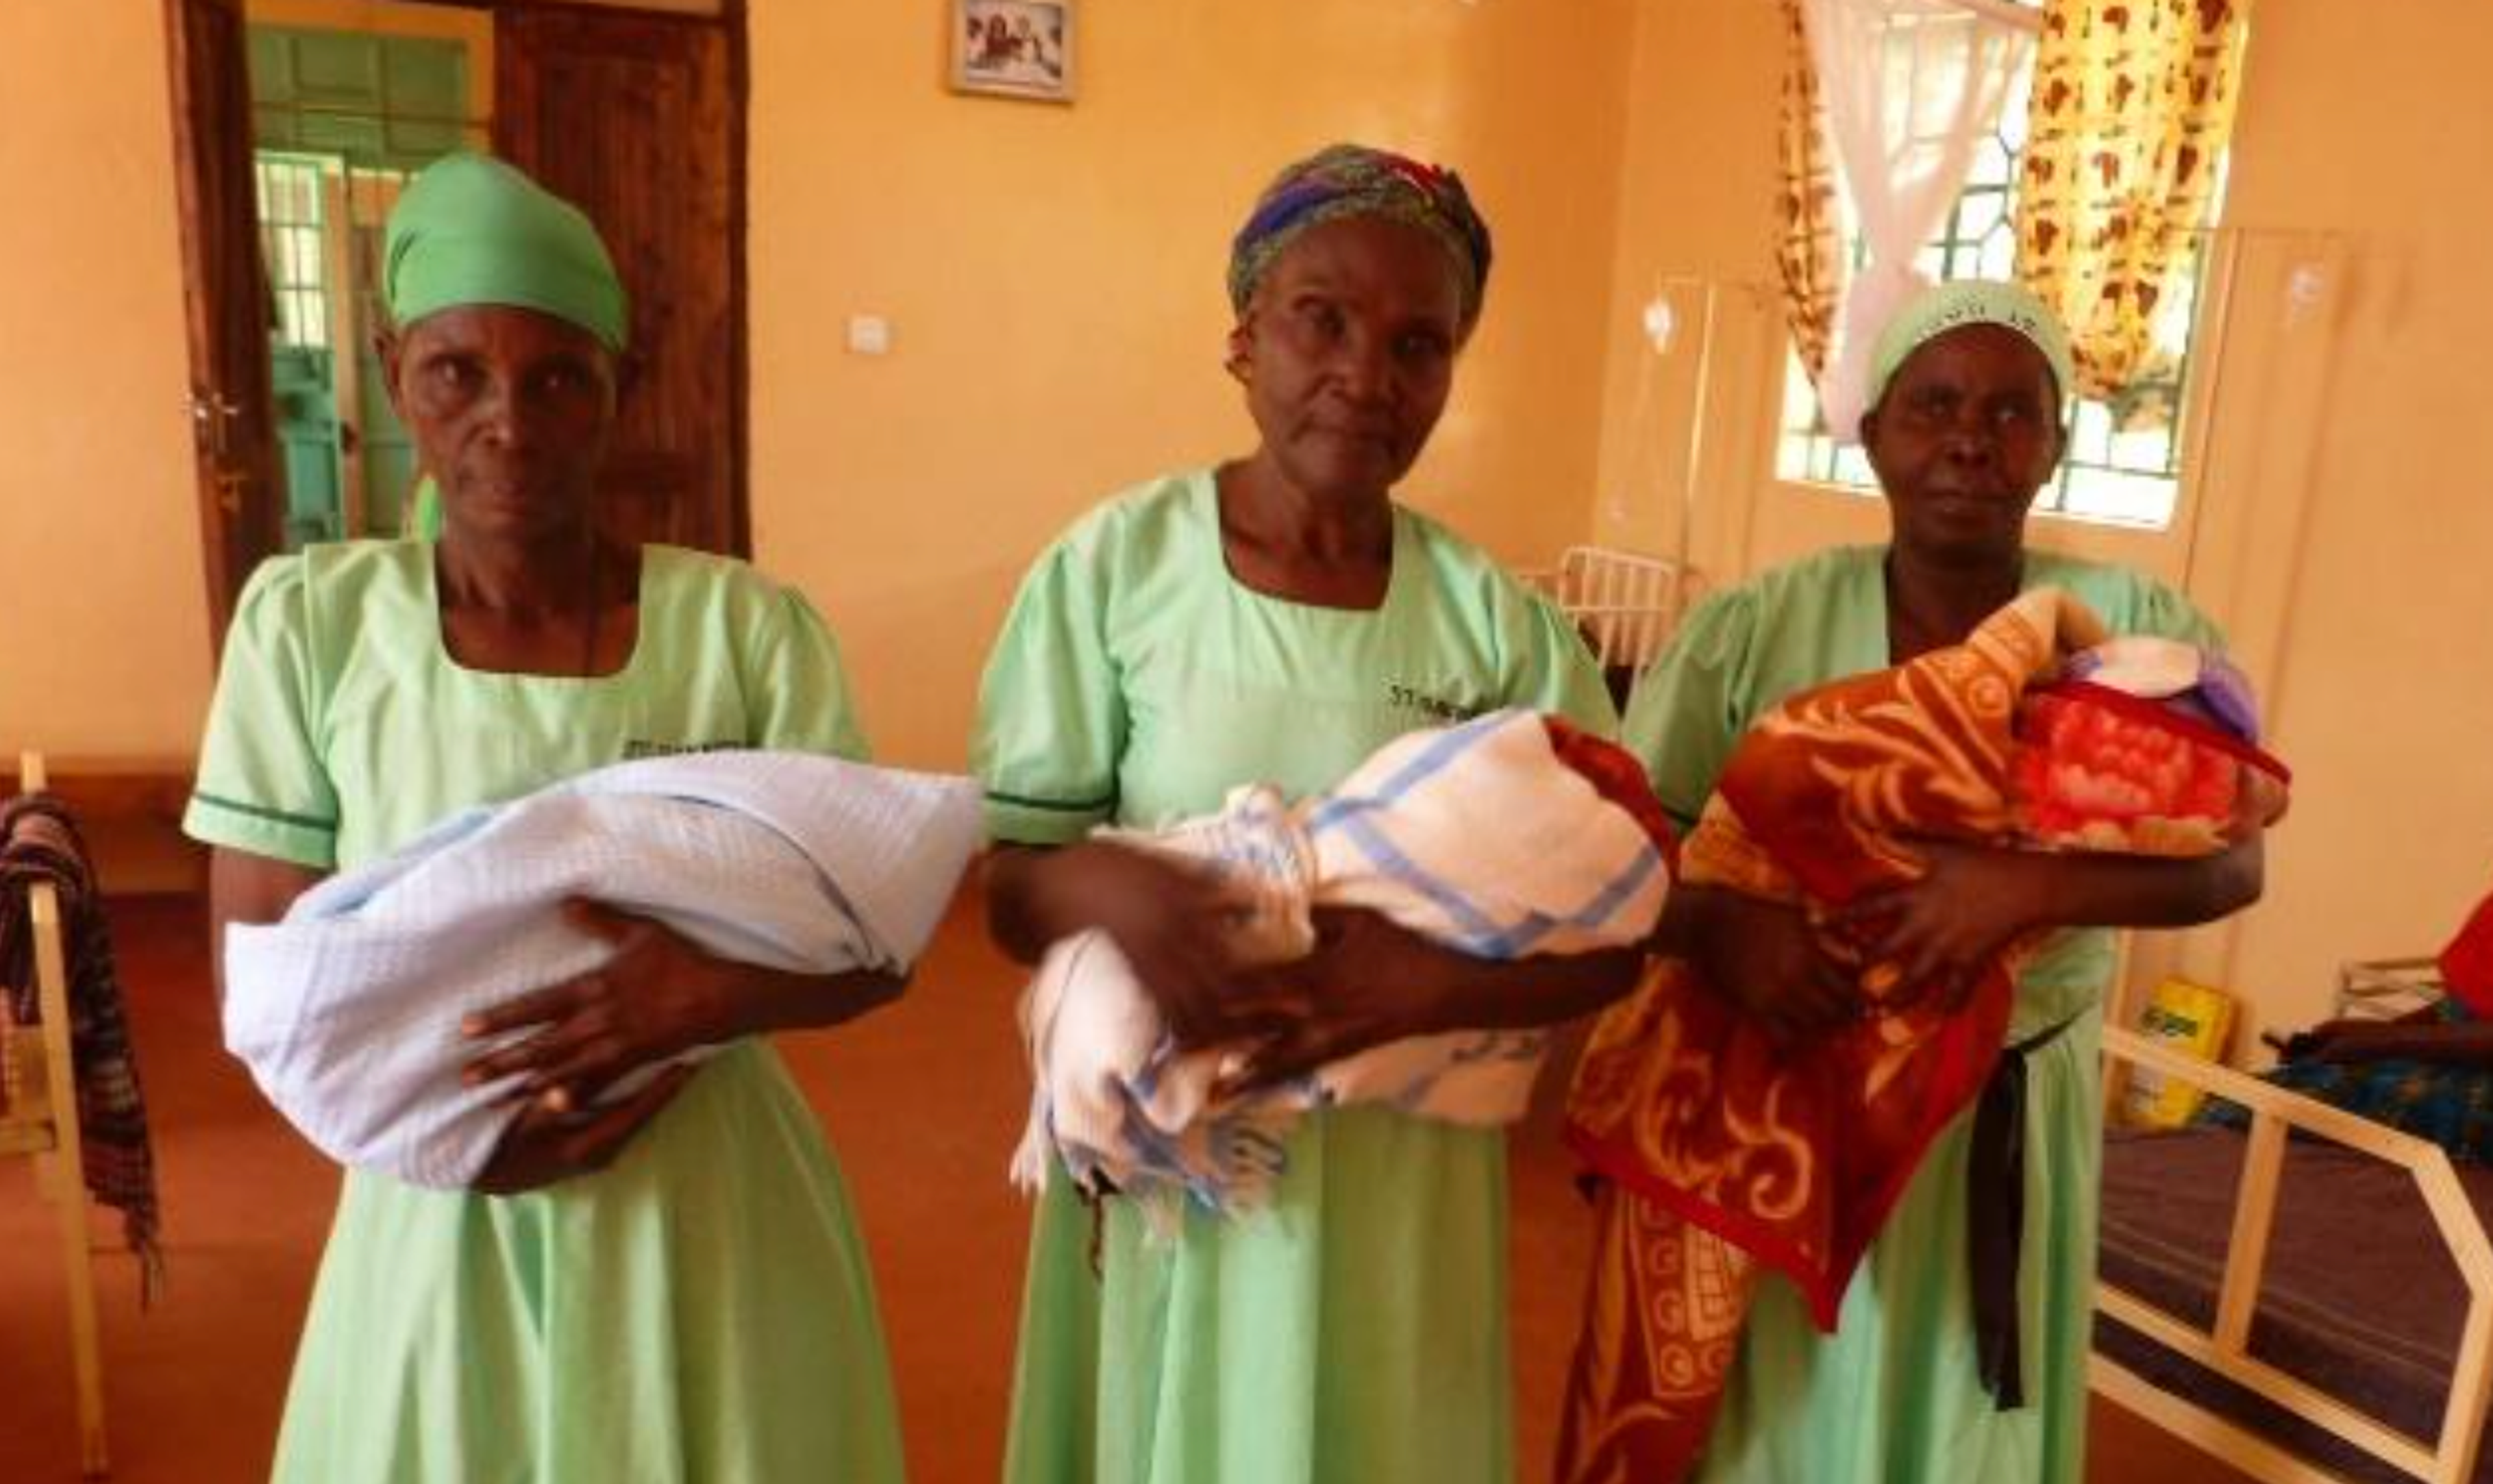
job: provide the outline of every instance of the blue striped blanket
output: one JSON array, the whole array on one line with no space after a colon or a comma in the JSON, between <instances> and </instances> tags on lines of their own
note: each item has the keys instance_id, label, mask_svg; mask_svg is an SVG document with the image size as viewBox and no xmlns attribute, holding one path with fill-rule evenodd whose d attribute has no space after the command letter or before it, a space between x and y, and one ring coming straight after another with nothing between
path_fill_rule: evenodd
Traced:
<instances>
[{"instance_id":1,"label":"blue striped blanket","mask_svg":"<svg viewBox=\"0 0 2493 1484\"><path fill-rule=\"evenodd\" d=\"M1457 726L1414 732L1384 747L1332 791L1294 804L1261 783L1234 789L1221 812L1157 832L1103 831L1118 843L1185 859L1221 878L1241 906L1230 949L1241 963L1282 963L1313 948L1312 907L1365 907L1446 945L1487 960L1592 951L1640 942L1658 921L1669 876L1660 849L1641 824L1560 757L1539 714L1505 709ZM1547 1045L1547 1030L1480 1030L1409 1038L1330 1064L1290 1085L1240 1099L1215 1100L1215 1088L1245 1054L1243 1047L1178 1052L1114 939L1093 931L1054 944L1024 995L1020 1014L1035 1084L1029 1120L1010 1171L1024 1190L1041 1189L1060 1165L1084 1190L1135 1195L1164 1231L1186 1202L1229 1215L1263 1205L1287 1162L1288 1135L1308 1109L1369 1102L1461 1125L1495 1126L1520 1117Z\"/></svg>"}]
</instances>

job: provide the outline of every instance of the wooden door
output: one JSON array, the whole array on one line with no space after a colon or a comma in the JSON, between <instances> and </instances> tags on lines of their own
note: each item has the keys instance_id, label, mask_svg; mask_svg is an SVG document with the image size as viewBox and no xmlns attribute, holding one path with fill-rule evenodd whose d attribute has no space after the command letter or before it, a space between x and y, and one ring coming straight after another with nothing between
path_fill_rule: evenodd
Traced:
<instances>
[{"instance_id":1,"label":"wooden door","mask_svg":"<svg viewBox=\"0 0 2493 1484\"><path fill-rule=\"evenodd\" d=\"M607 525L619 537L743 554L750 550L744 493L745 394L740 109L736 95L738 7L721 20L539 5L515 5L496 12L496 150L589 213L608 244L629 293L638 378L624 399L601 489Z\"/></svg>"},{"instance_id":2,"label":"wooden door","mask_svg":"<svg viewBox=\"0 0 2493 1484\"><path fill-rule=\"evenodd\" d=\"M166 0L177 182L187 283L192 401L212 636L219 647L240 587L260 560L280 549L285 496L277 453L269 357L269 295L256 223L245 23L241 0Z\"/></svg>"}]
</instances>

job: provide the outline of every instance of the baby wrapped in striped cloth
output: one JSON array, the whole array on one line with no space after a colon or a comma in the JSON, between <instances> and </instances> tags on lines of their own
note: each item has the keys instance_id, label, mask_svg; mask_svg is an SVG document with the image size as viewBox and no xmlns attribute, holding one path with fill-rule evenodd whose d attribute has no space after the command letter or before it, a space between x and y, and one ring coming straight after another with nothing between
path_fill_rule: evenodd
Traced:
<instances>
[{"instance_id":1,"label":"baby wrapped in striped cloth","mask_svg":"<svg viewBox=\"0 0 2493 1484\"><path fill-rule=\"evenodd\" d=\"M1385 746L1330 792L1292 804L1265 784L1235 788L1221 812L1156 832L1102 831L1121 845L1169 854L1216 874L1235 892L1243 911L1229 947L1242 963L1282 963L1313 949L1313 907L1366 907L1447 946L1487 959L1587 952L1639 943L1656 926L1667 887L1663 815L1632 757L1538 713L1503 709L1455 727L1415 731ZM1273 1090L1224 1098L1216 1091L1246 1048L1175 1049L1152 999L1110 936L1094 930L1053 944L1024 996L1020 1013L1035 1083L1030 1120L1010 1169L1024 1190L1041 1189L1059 1162L1086 1192L1133 1195L1163 1231L1186 1201L1227 1215L1261 1205L1284 1165L1287 1134L1307 1110L1336 1104L1379 1102L1424 1117L1488 1127L1520 1117L1548 1041L1546 1030L1485 1030L1416 1037L1374 1048Z\"/></svg>"}]
</instances>

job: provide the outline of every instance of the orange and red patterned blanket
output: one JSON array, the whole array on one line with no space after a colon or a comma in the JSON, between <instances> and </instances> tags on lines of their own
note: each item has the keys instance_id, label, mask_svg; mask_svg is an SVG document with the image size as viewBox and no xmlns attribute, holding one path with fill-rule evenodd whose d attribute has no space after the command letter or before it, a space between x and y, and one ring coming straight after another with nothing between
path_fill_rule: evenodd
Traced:
<instances>
[{"instance_id":1,"label":"orange and red patterned blanket","mask_svg":"<svg viewBox=\"0 0 2493 1484\"><path fill-rule=\"evenodd\" d=\"M1637 993L1600 1020L1577 1074L1569 1108L1569 1141L1607 1184L1594 1280L1570 1391L1559 1477L1567 1481L1680 1479L1701 1452L1760 1263L1788 1275L1828 1329L1849 1277L1934 1138L1974 1099L2002 1051L2019 944L1955 1007L1874 963L1858 976L1866 1011L1857 1024L1784 1048L1682 961L1659 959ZM2063 677L2063 658L2105 641L2101 621L2064 592L2034 590L1982 623L1965 643L1790 697L1743 738L1679 858L1679 880L1801 905L1815 916L1920 875L1914 837L2173 856L2210 855L2283 812L2284 771L2246 742L2175 705Z\"/></svg>"}]
</instances>

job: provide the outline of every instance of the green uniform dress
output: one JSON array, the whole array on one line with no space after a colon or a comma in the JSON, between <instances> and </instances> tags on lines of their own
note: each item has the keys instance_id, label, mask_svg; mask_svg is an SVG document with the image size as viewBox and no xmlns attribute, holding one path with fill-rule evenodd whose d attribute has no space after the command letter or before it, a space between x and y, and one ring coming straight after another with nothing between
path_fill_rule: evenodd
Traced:
<instances>
[{"instance_id":1,"label":"green uniform dress","mask_svg":"<svg viewBox=\"0 0 2493 1484\"><path fill-rule=\"evenodd\" d=\"M2115 966L2111 934L2089 931L2059 934L2020 978L2008 1042L2015 1045L2065 1022L2068 1029L2028 1055L2024 1233L2019 1273L2020 1332L2027 1406L1999 1412L1978 1380L1966 1235L1970 1108L1936 1141L1847 1291L1834 1335L1818 1334L1796 1289L1775 1276L1760 1283L1699 1478L1758 1484L2076 1484L2083 1476L2101 1132L2099 1067L2100 1000ZM1702 603L1637 688L1623 727L1627 745L1646 763L1662 801L1684 824L1696 816L1737 740L1759 715L1795 691L1889 665L1883 548L1840 548L1776 570ZM2116 633L2159 635L2212 645L2215 632L2177 592L2126 570L2029 551L2025 585L2059 584L2086 601Z\"/></svg>"},{"instance_id":2,"label":"green uniform dress","mask_svg":"<svg viewBox=\"0 0 2493 1484\"><path fill-rule=\"evenodd\" d=\"M1508 1483L1513 1476L1504 1137L1363 1106L1311 1114L1293 1137L1272 1209L1231 1224L1190 1211L1174 1240L1152 1238L1129 1203L1109 1199L1095 1274L1091 1215L1059 1177L1038 1203L1029 1264L1006 1474L1016 1484ZM1101 822L1152 827L1218 809L1231 786L1268 780L1295 798L1332 786L1382 744L1406 731L1511 704L1557 712L1607 735L1613 715L1590 654L1558 616L1478 551L1422 516L1397 508L1390 586L1378 609L1351 611L1298 605L1243 587L1225 570L1212 475L1195 472L1132 490L1078 522L1030 571L986 671L975 752L997 839L1037 845L1067 843Z\"/></svg>"},{"instance_id":3,"label":"green uniform dress","mask_svg":"<svg viewBox=\"0 0 2493 1484\"><path fill-rule=\"evenodd\" d=\"M897 1420L870 1272L841 1177L816 1121L769 1046L753 1040L708 1062L606 1170L514 1198L434 1191L349 1170L300 1345L274 1475L304 1484L542 1484L898 1480L903 1475ZM387 852L440 816L632 757L706 748L763 747L864 755L831 638L804 601L734 561L662 547L645 548L635 649L619 673L588 679L489 673L464 668L443 648L431 542L326 545L263 565L245 592L231 629L186 829L208 844L319 869L350 868Z\"/></svg>"}]
</instances>

